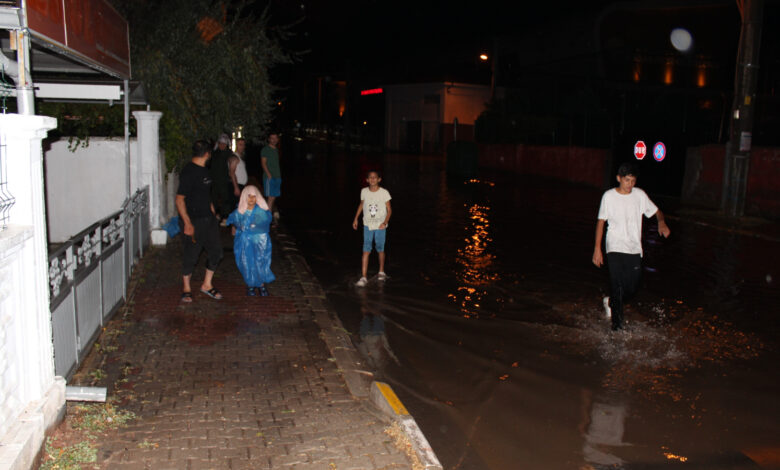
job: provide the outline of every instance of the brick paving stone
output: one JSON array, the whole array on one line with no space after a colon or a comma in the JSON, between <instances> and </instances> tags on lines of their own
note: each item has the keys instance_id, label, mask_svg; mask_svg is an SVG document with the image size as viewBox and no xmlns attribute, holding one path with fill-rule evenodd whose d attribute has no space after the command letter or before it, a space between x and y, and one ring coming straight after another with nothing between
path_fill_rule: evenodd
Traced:
<instances>
[{"instance_id":1,"label":"brick paving stone","mask_svg":"<svg viewBox=\"0 0 780 470\"><path fill-rule=\"evenodd\" d=\"M100 338L99 343L116 347L115 351L94 352L106 357L85 364L100 364L107 377L95 385L108 387L110 397L120 408L135 412L137 417L125 427L99 438L98 466L103 469L251 469L292 468L344 469L412 468L405 455L393 448L384 432L387 425L368 409L372 404L352 396L324 338L334 347L355 350L348 338L334 324L321 327L336 317L323 291L289 236L281 230L273 234L274 246L272 268L278 279L269 286L271 297L246 297L245 287L229 250L218 269L213 283L226 297L217 302L197 292L203 270L203 258L193 277L193 304L180 304L180 241L176 238L163 248L151 248L133 273L136 284L125 314L114 317L105 331L121 331L110 339ZM72 383L89 376L86 370L77 372ZM222 231L224 245L231 246L228 232ZM157 448L139 448L142 442L157 444Z\"/></svg>"}]
</instances>

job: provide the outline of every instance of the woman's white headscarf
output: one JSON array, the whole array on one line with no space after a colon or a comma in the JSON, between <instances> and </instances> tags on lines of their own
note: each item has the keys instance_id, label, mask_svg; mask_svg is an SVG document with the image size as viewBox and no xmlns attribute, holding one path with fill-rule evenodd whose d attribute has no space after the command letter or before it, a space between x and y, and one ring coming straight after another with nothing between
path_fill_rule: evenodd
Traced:
<instances>
[{"instance_id":1,"label":"woman's white headscarf","mask_svg":"<svg viewBox=\"0 0 780 470\"><path fill-rule=\"evenodd\" d=\"M256 199L256 205L265 210L269 210L268 204L261 194L257 187L252 185L247 185L242 191L238 205L238 213L243 214L248 210L248 196L251 194L255 195Z\"/></svg>"}]
</instances>

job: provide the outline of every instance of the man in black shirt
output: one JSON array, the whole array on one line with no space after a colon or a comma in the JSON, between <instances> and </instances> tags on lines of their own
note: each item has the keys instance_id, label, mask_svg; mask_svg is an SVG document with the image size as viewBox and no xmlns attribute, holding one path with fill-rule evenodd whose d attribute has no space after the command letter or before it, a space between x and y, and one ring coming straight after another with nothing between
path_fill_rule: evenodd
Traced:
<instances>
[{"instance_id":1,"label":"man in black shirt","mask_svg":"<svg viewBox=\"0 0 780 470\"><path fill-rule=\"evenodd\" d=\"M182 226L184 248L182 259L183 291L181 301L187 303L193 302L190 282L192 273L201 251L206 249L208 261L201 289L203 293L214 299L222 299L222 295L211 283L216 268L222 257L222 247L220 239L219 228L213 205L210 198L212 181L209 171L205 166L211 156L210 147L206 141L198 140L193 145L193 156L191 161L181 169L176 204Z\"/></svg>"}]
</instances>

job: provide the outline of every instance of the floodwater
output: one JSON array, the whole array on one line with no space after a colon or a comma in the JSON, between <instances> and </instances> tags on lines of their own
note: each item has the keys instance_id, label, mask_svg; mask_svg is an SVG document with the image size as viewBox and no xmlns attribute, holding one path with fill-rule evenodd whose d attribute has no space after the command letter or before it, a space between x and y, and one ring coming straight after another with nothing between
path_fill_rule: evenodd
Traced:
<instances>
[{"instance_id":1,"label":"floodwater","mask_svg":"<svg viewBox=\"0 0 780 470\"><path fill-rule=\"evenodd\" d=\"M335 154L323 149L307 149L299 142L282 150L285 168L281 219L292 232L352 337L379 379L390 383L417 421L446 469L733 469L780 468L780 397L778 304L780 300L779 241L716 228L670 216L671 238L663 239L653 233L654 219L646 222L644 270L641 291L626 311L627 330L613 334L600 306L607 287L607 272L590 264L600 190L560 182L487 173L469 182L448 180L441 156ZM362 232L351 230L364 171L372 166L383 170L383 184L392 194L393 215L388 232L386 282L372 281L363 289L352 286L359 277ZM369 275L377 274L376 254L369 264Z\"/></svg>"}]
</instances>

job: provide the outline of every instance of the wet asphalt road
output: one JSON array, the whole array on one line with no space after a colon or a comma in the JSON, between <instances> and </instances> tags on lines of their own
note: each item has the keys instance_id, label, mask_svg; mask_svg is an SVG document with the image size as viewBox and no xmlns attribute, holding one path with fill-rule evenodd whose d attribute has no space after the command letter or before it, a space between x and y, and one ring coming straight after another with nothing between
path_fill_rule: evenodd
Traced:
<instances>
[{"instance_id":1,"label":"wet asphalt road","mask_svg":"<svg viewBox=\"0 0 780 470\"><path fill-rule=\"evenodd\" d=\"M627 311L627 331L612 334L599 304L607 288L607 273L590 264L596 215L602 191L566 183L488 173L471 182L447 180L442 156L331 154L324 148L283 147L284 195L279 201L284 222L294 235L345 325L381 379L390 383L417 420L446 469L541 469L780 468L780 375L778 369L780 278L776 261L780 243L670 217L671 237L666 241L653 232L655 219L647 220L642 290ZM364 289L352 287L360 273L361 232L351 230L364 171L373 166L383 171L382 185L391 192L394 213L388 230L386 284L373 281ZM376 274L376 255L372 256L368 274Z\"/></svg>"}]
</instances>

